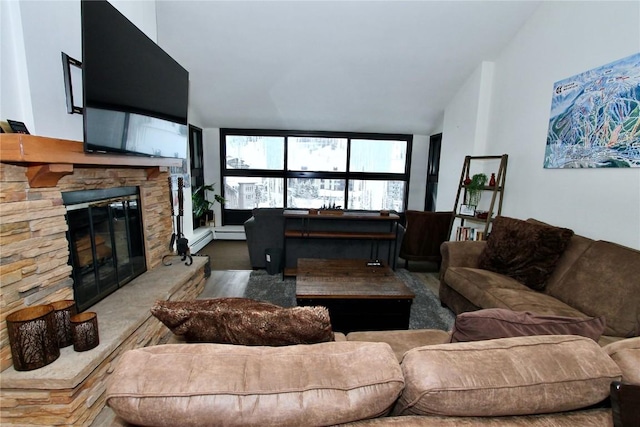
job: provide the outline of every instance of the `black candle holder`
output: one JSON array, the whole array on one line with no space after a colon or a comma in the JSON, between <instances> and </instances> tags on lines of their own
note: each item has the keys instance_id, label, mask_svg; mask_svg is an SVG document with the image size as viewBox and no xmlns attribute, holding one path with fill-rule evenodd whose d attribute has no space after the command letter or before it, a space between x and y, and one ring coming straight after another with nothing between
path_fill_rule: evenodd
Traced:
<instances>
[{"instance_id":1,"label":"black candle holder","mask_svg":"<svg viewBox=\"0 0 640 427\"><path fill-rule=\"evenodd\" d=\"M99 337L97 315L95 312L85 312L70 317L72 335L74 350L78 352L91 350L99 345Z\"/></svg>"},{"instance_id":2,"label":"black candle holder","mask_svg":"<svg viewBox=\"0 0 640 427\"><path fill-rule=\"evenodd\" d=\"M53 305L38 305L21 309L7 316L6 321L14 368L18 371L27 371L37 369L47 365L56 360L60 354L56 332L56 324Z\"/></svg>"},{"instance_id":3,"label":"black candle holder","mask_svg":"<svg viewBox=\"0 0 640 427\"><path fill-rule=\"evenodd\" d=\"M70 317L77 314L76 306L74 300L63 300L61 301L57 301L50 304L54 309L58 347L61 348L67 347L73 343L71 330Z\"/></svg>"}]
</instances>

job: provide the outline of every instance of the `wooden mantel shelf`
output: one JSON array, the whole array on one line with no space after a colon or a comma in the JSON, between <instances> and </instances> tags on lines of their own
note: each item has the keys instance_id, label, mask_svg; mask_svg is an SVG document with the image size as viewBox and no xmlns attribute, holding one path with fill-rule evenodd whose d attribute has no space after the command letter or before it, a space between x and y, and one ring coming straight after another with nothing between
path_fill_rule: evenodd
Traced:
<instances>
[{"instance_id":1,"label":"wooden mantel shelf","mask_svg":"<svg viewBox=\"0 0 640 427\"><path fill-rule=\"evenodd\" d=\"M60 178L73 172L74 165L91 166L125 167L146 168L149 177L155 176L161 171L174 166L178 167L182 166L183 159L103 154L99 153L93 154L84 153L83 142L62 139L20 134L0 134L0 161L6 163L14 163L27 164L28 168L27 173L31 187L48 187L55 186Z\"/></svg>"}]
</instances>

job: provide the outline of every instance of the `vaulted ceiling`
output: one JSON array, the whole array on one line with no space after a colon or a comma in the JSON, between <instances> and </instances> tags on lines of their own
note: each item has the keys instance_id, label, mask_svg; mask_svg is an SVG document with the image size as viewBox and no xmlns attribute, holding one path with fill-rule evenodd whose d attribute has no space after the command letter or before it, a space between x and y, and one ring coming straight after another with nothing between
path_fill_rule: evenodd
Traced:
<instances>
[{"instance_id":1,"label":"vaulted ceiling","mask_svg":"<svg viewBox=\"0 0 640 427\"><path fill-rule=\"evenodd\" d=\"M541 1L189 1L163 0L156 3L158 43L190 72L190 103L204 127L225 127L428 134L440 131L445 105L482 61L495 60L537 8Z\"/></svg>"}]
</instances>

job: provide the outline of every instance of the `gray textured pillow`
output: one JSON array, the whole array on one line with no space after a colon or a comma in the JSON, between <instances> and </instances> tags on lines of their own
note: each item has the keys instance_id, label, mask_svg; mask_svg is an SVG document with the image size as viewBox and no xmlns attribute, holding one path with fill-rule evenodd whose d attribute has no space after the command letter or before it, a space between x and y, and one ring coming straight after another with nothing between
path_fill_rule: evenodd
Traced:
<instances>
[{"instance_id":1,"label":"gray textured pillow","mask_svg":"<svg viewBox=\"0 0 640 427\"><path fill-rule=\"evenodd\" d=\"M242 298L220 298L188 301L157 301L151 310L152 314L166 325L174 334L183 336L189 342L228 343L228 344L276 346L334 341L328 310L324 307L302 307L284 308L273 304Z\"/></svg>"}]
</instances>

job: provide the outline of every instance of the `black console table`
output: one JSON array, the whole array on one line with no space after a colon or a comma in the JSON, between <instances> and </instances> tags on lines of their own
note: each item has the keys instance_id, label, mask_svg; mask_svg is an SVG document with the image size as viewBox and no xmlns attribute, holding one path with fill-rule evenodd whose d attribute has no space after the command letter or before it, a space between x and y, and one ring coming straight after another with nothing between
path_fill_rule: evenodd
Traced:
<instances>
[{"instance_id":1,"label":"black console table","mask_svg":"<svg viewBox=\"0 0 640 427\"><path fill-rule=\"evenodd\" d=\"M285 265L284 276L296 276L297 258L361 258L363 247L359 247L360 253L353 256L346 249L349 241L358 241L368 245L368 258L373 260L381 258L380 249L381 242L387 242L386 264L395 268L395 255L397 251L398 227L399 215L391 213L383 215L379 212L355 211L319 211L312 213L306 210L284 210L283 215L285 220L283 257ZM297 248L305 253L291 257L287 263L287 250L290 249L294 240L299 242L304 241ZM308 255L313 252L313 256Z\"/></svg>"}]
</instances>

